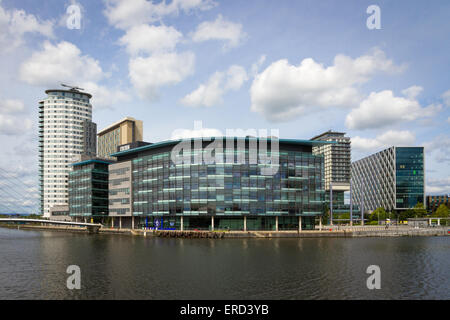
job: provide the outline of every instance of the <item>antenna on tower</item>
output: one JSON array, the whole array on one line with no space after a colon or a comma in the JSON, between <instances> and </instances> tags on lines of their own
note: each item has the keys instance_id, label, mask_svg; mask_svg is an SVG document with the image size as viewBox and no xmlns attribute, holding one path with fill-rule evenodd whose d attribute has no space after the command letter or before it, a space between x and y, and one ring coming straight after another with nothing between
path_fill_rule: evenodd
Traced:
<instances>
[{"instance_id":1,"label":"antenna on tower","mask_svg":"<svg viewBox=\"0 0 450 320\"><path fill-rule=\"evenodd\" d=\"M74 91L78 91L82 90L82 91L85 89L76 86L72 86L61 83L61 86L65 87L70 88L70 90Z\"/></svg>"}]
</instances>

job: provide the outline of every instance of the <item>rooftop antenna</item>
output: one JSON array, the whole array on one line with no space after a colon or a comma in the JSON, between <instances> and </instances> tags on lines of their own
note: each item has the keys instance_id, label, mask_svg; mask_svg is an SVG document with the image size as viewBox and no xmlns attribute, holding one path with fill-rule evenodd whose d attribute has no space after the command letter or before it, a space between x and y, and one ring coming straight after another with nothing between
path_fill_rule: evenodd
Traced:
<instances>
[{"instance_id":1,"label":"rooftop antenna","mask_svg":"<svg viewBox=\"0 0 450 320\"><path fill-rule=\"evenodd\" d=\"M85 89L76 86L72 86L61 83L61 86L66 87L71 89L69 90L78 91L83 90Z\"/></svg>"}]
</instances>

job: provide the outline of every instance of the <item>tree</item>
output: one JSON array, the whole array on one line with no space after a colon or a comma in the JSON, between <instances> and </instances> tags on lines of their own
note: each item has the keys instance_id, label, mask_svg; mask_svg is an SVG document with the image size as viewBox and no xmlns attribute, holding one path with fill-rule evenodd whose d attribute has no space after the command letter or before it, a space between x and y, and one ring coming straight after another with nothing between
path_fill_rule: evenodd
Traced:
<instances>
[{"instance_id":1,"label":"tree","mask_svg":"<svg viewBox=\"0 0 450 320\"><path fill-rule=\"evenodd\" d=\"M371 221L385 220L387 215L387 214L384 208L382 207L378 207L380 208L375 209L371 214L369 218L370 222Z\"/></svg>"},{"instance_id":2,"label":"tree","mask_svg":"<svg viewBox=\"0 0 450 320\"><path fill-rule=\"evenodd\" d=\"M425 208L424 207L423 203L419 202L415 205L414 209L415 216L413 217L421 218L425 217L427 214L427 212Z\"/></svg>"},{"instance_id":3,"label":"tree","mask_svg":"<svg viewBox=\"0 0 450 320\"><path fill-rule=\"evenodd\" d=\"M445 204L441 204L437 209L435 212L432 216L437 217L450 217L450 210Z\"/></svg>"}]
</instances>

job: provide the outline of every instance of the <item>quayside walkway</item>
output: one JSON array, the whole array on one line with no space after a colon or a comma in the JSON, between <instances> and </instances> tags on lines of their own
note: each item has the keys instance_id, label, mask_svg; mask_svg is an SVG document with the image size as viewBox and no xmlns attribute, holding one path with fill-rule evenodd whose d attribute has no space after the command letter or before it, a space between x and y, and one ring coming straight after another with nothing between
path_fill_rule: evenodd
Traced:
<instances>
[{"instance_id":1,"label":"quayside walkway","mask_svg":"<svg viewBox=\"0 0 450 320\"><path fill-rule=\"evenodd\" d=\"M87 223L79 222L61 221L53 220L37 219L15 218L0 218L0 223L21 223L34 224L49 225L68 226L81 227L85 227L88 233L98 233L102 226L101 224Z\"/></svg>"}]
</instances>

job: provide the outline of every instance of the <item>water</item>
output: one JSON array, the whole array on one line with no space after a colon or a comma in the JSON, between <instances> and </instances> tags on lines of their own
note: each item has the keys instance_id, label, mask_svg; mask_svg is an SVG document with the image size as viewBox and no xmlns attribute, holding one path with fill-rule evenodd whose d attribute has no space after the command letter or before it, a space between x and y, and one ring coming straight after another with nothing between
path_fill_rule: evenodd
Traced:
<instances>
[{"instance_id":1,"label":"water","mask_svg":"<svg viewBox=\"0 0 450 320\"><path fill-rule=\"evenodd\" d=\"M43 231L26 231L0 228L0 299L450 299L450 237L359 238L347 239L330 238L304 239L181 239L148 238L114 235L93 235ZM78 265L81 269L81 290L68 290L66 286L66 268L70 265ZM366 284L367 277L366 270L369 265L378 265L381 269L381 290L368 290Z\"/></svg>"}]
</instances>

